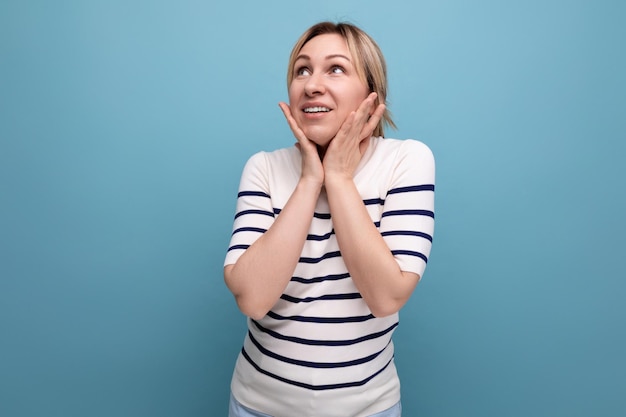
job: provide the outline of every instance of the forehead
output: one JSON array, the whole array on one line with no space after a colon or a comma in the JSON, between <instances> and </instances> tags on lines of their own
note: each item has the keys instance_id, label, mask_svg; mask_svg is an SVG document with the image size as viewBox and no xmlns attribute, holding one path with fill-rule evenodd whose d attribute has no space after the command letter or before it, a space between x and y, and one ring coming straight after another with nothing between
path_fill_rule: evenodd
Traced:
<instances>
[{"instance_id":1,"label":"forehead","mask_svg":"<svg viewBox=\"0 0 626 417\"><path fill-rule=\"evenodd\" d=\"M315 58L326 58L326 57L339 54L344 56L351 60L352 58L347 44L344 38L338 34L322 34L311 39L303 46L298 55L299 58L305 55L312 59Z\"/></svg>"}]
</instances>

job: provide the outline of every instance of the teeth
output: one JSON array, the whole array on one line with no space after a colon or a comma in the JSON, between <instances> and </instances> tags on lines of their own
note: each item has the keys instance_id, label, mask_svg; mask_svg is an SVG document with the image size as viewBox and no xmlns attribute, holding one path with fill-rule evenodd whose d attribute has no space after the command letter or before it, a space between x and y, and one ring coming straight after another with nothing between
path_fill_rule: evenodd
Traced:
<instances>
[{"instance_id":1,"label":"teeth","mask_svg":"<svg viewBox=\"0 0 626 417\"><path fill-rule=\"evenodd\" d=\"M329 112L330 110L329 108L323 107L310 107L304 109L304 112L309 113L325 112Z\"/></svg>"}]
</instances>

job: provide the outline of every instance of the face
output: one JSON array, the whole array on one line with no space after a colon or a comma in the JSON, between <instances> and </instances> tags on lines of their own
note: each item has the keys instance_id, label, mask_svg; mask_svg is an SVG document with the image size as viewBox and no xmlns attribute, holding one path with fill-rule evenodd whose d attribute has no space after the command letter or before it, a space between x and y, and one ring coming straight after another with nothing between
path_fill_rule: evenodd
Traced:
<instances>
[{"instance_id":1,"label":"face","mask_svg":"<svg viewBox=\"0 0 626 417\"><path fill-rule=\"evenodd\" d=\"M356 110L369 93L367 86L358 76L353 58L344 39L339 34L325 34L314 37L303 46L294 63L294 77L289 88L289 99L291 111L295 119L307 137L321 147L326 147L331 140L337 133L343 122L352 111Z\"/></svg>"}]
</instances>

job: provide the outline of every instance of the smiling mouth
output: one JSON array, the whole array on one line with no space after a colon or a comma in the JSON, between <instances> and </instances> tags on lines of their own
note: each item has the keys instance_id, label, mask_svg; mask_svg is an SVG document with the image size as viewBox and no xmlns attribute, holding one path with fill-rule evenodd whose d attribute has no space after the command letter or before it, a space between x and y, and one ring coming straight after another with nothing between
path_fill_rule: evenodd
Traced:
<instances>
[{"instance_id":1,"label":"smiling mouth","mask_svg":"<svg viewBox=\"0 0 626 417\"><path fill-rule=\"evenodd\" d=\"M307 107L309 108L305 108L302 110L306 113L320 113L329 112L330 110L329 108L325 107Z\"/></svg>"}]
</instances>

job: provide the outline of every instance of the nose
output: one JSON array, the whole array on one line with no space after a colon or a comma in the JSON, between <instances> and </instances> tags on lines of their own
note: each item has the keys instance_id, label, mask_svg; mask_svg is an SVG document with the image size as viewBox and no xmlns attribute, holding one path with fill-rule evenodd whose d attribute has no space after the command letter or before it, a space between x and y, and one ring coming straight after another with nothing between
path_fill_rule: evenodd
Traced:
<instances>
[{"instance_id":1,"label":"nose","mask_svg":"<svg viewBox=\"0 0 626 417\"><path fill-rule=\"evenodd\" d=\"M311 97L317 95L324 94L325 90L325 86L322 74L320 74L313 73L306 80L304 87L304 91L307 96Z\"/></svg>"}]
</instances>

